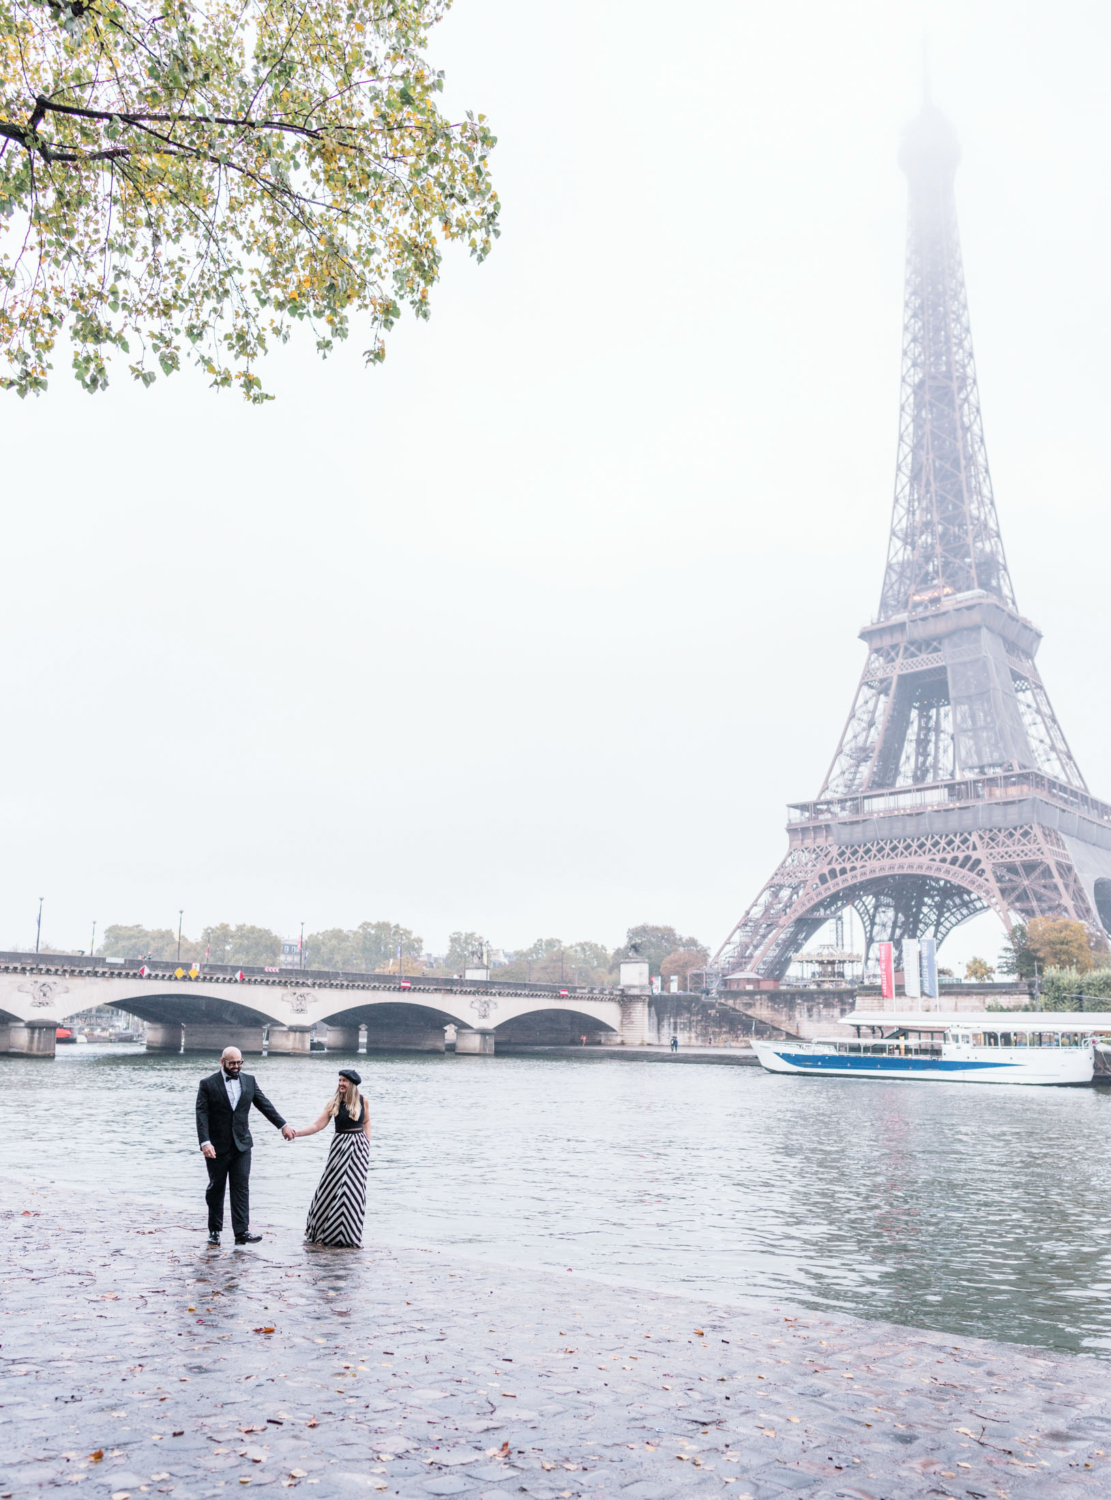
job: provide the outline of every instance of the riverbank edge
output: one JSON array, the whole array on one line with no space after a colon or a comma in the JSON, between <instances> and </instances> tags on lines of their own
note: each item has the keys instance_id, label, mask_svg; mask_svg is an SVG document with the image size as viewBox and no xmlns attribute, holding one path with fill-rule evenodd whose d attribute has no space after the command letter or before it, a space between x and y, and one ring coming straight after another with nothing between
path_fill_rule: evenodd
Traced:
<instances>
[{"instance_id":1,"label":"riverbank edge","mask_svg":"<svg viewBox=\"0 0 1111 1500\"><path fill-rule=\"evenodd\" d=\"M729 1303L566 1272L479 1261L445 1250L368 1245L363 1252L320 1251L288 1231L268 1232L259 1247L207 1251L202 1226L184 1222L181 1209L72 1189L45 1192L9 1178L2 1183L7 1222L0 1420L5 1422L0 1497L110 1479L113 1496L159 1486L177 1500L221 1493L222 1484L317 1484L316 1496L384 1489L403 1500L459 1495L481 1500L571 1500L580 1495L665 1500L696 1484L708 1494L766 1500L785 1495L896 1500L904 1496L1046 1496L1108 1493L1111 1465L1098 1441L1111 1442L1111 1369L1095 1358L756 1303ZM30 1448L18 1443L20 1408L36 1423Z\"/></svg>"}]
</instances>

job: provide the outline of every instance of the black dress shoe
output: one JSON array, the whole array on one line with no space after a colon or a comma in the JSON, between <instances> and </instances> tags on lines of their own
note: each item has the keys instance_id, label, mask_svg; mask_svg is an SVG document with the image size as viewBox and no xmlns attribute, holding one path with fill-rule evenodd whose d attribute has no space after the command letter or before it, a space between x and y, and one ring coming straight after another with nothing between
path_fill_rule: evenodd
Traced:
<instances>
[{"instance_id":1,"label":"black dress shoe","mask_svg":"<svg viewBox=\"0 0 1111 1500\"><path fill-rule=\"evenodd\" d=\"M220 1243L220 1236L219 1232L209 1232L207 1244L218 1246Z\"/></svg>"},{"instance_id":2,"label":"black dress shoe","mask_svg":"<svg viewBox=\"0 0 1111 1500\"><path fill-rule=\"evenodd\" d=\"M261 1242L262 1235L248 1233L243 1235L235 1235L235 1242L237 1245Z\"/></svg>"}]
</instances>

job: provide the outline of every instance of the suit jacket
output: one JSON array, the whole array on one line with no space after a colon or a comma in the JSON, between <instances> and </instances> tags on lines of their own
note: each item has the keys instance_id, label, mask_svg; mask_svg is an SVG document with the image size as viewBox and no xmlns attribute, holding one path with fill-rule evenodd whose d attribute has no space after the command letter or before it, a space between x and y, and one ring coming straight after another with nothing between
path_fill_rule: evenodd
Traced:
<instances>
[{"instance_id":1,"label":"suit jacket","mask_svg":"<svg viewBox=\"0 0 1111 1500\"><path fill-rule=\"evenodd\" d=\"M222 1069L200 1081L196 1103L196 1120L199 1145L210 1141L218 1155L250 1149L254 1144L248 1123L252 1104L279 1129L287 1123L257 1085L252 1075L241 1074L239 1080L241 1087L240 1097L233 1115Z\"/></svg>"}]
</instances>

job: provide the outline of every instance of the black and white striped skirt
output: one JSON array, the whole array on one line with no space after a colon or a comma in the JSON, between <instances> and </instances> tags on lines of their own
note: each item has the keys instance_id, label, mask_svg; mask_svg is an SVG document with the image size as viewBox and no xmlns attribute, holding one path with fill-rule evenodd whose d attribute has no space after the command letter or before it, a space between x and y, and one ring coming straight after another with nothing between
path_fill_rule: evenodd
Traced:
<instances>
[{"instance_id":1,"label":"black and white striped skirt","mask_svg":"<svg viewBox=\"0 0 1111 1500\"><path fill-rule=\"evenodd\" d=\"M360 1248L365 1213L366 1187L369 1159L369 1142L363 1130L334 1135L323 1174L311 1203L306 1224L305 1237L309 1241L330 1246Z\"/></svg>"}]
</instances>

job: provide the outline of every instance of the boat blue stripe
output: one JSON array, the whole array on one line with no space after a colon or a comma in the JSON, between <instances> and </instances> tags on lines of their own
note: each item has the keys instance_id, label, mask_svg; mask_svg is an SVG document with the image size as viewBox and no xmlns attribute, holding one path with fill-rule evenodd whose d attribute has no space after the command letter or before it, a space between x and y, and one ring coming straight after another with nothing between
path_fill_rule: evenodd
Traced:
<instances>
[{"instance_id":1,"label":"boat blue stripe","mask_svg":"<svg viewBox=\"0 0 1111 1500\"><path fill-rule=\"evenodd\" d=\"M849 1070L891 1072L937 1071L966 1071L1017 1067L1017 1063L920 1057L873 1056L776 1052L777 1057L792 1065L809 1069L834 1068Z\"/></svg>"}]
</instances>

